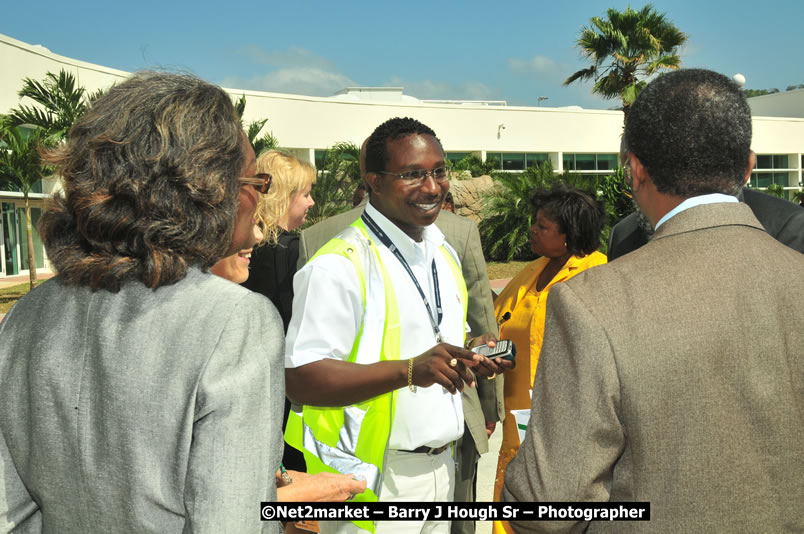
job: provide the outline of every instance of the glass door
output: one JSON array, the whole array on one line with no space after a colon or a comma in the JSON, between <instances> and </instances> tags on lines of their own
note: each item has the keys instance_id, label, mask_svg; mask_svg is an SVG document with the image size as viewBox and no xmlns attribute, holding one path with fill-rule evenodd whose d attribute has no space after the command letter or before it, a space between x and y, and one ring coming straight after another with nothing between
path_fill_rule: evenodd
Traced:
<instances>
[{"instance_id":1,"label":"glass door","mask_svg":"<svg viewBox=\"0 0 804 534\"><path fill-rule=\"evenodd\" d=\"M2 225L4 252L5 268L4 274L8 276L15 275L19 273L17 238L17 225L15 204L5 202L0 205L0 218L2 218Z\"/></svg>"}]
</instances>

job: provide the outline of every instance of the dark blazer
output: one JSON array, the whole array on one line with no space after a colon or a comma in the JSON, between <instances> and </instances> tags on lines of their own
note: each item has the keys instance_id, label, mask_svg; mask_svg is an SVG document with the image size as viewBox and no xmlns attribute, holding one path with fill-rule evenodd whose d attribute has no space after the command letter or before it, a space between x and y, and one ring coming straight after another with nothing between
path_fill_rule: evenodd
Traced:
<instances>
[{"instance_id":1,"label":"dark blazer","mask_svg":"<svg viewBox=\"0 0 804 534\"><path fill-rule=\"evenodd\" d=\"M249 278L241 284L245 288L268 297L276 307L282 319L286 333L292 312L293 289L292 282L297 269L299 250L299 236L282 229L276 244L264 244L255 248L252 253L249 268Z\"/></svg>"},{"instance_id":2,"label":"dark blazer","mask_svg":"<svg viewBox=\"0 0 804 534\"><path fill-rule=\"evenodd\" d=\"M743 192L743 200L751 209L755 216L770 235L782 243L804 254L804 208L786 200L751 189L745 188ZM648 239L644 231L639 227L637 213L632 213L624 218L613 227L610 236L607 255L609 262L640 247L646 243Z\"/></svg>"},{"instance_id":3,"label":"dark blazer","mask_svg":"<svg viewBox=\"0 0 804 534\"><path fill-rule=\"evenodd\" d=\"M588 527L589 532L799 532L804 530L804 334L801 319L801 297L804 293L804 256L772 239L744 204L720 203L693 207L676 215L661 226L650 243L608 265L592 269L553 289L548 299L545 338L534 383L530 422L524 443L507 469L503 494L504 501L650 501L651 522L613 522L515 523L515 531L576 532Z\"/></svg>"}]
</instances>

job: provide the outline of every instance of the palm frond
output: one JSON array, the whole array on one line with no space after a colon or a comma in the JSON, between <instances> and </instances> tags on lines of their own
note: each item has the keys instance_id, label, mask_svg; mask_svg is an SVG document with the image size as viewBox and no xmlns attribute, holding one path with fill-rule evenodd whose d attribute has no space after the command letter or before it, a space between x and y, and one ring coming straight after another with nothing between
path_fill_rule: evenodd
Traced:
<instances>
[{"instance_id":1,"label":"palm frond","mask_svg":"<svg viewBox=\"0 0 804 534\"><path fill-rule=\"evenodd\" d=\"M23 82L23 86L17 94L22 98L28 98L34 101L37 105L33 106L22 104L8 113L13 124L18 125L29 124L43 129L50 134L57 134L64 139L71 127L81 114L86 110L88 103L85 89L77 84L75 77L69 72L63 69L57 75L49 71L42 81L25 78Z\"/></svg>"},{"instance_id":2,"label":"palm frond","mask_svg":"<svg viewBox=\"0 0 804 534\"><path fill-rule=\"evenodd\" d=\"M563 85L568 85L579 79L583 80L593 78L597 73L597 67L593 66L586 69L583 69L574 73L563 82Z\"/></svg>"},{"instance_id":3,"label":"palm frond","mask_svg":"<svg viewBox=\"0 0 804 534\"><path fill-rule=\"evenodd\" d=\"M621 98L626 109L638 91L641 81L637 73L649 76L663 70L679 68L681 61L677 51L687 40L687 36L668 20L664 13L657 12L653 6L649 4L637 11L628 6L625 10L608 9L605 17L592 17L588 26L582 27L576 45L584 56L592 62L592 66L573 73L562 85L568 85L578 80L595 80L591 91L607 98Z\"/></svg>"}]
</instances>

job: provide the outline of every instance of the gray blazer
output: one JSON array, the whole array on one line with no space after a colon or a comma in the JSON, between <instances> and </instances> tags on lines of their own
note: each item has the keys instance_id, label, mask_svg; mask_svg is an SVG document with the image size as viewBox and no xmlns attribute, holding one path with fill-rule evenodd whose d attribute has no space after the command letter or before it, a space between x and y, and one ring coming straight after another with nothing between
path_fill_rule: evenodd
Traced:
<instances>
[{"instance_id":1,"label":"gray blazer","mask_svg":"<svg viewBox=\"0 0 804 534\"><path fill-rule=\"evenodd\" d=\"M153 291L136 282L126 283L118 293L64 285L57 276L18 301L0 325L0 533L17 526L21 532L87 533L138 532L254 532L279 530L276 523L260 523L259 501L276 500L275 472L282 454L281 428L284 385L282 324L273 305L265 298L218 277L191 268L185 280Z\"/></svg>"},{"instance_id":2,"label":"gray blazer","mask_svg":"<svg viewBox=\"0 0 804 534\"><path fill-rule=\"evenodd\" d=\"M498 330L494 314L490 288L478 230L474 222L442 209L435 223L444 234L447 241L456 251L461 262L462 272L468 288L468 321L472 335L481 335L488 332L497 334ZM501 375L493 380L477 379L477 388L465 388L463 392L465 421L480 454L488 452L488 440L485 428L485 421L498 421L504 419L503 394L503 380ZM305 264L316 251L339 232L360 217L364 209L364 205L325 220L302 231L299 248L299 268Z\"/></svg>"},{"instance_id":3,"label":"gray blazer","mask_svg":"<svg viewBox=\"0 0 804 534\"><path fill-rule=\"evenodd\" d=\"M804 530L804 334L801 318L801 299L804 294L804 256L767 235L747 205L721 203L690 208L664 223L650 243L608 265L590 270L555 288L548 298L544 343L534 383L530 422L524 443L507 470L503 492L504 501L650 501L651 522L515 523L516 531L558 532L588 530L592 532L776 532Z\"/></svg>"}]
</instances>

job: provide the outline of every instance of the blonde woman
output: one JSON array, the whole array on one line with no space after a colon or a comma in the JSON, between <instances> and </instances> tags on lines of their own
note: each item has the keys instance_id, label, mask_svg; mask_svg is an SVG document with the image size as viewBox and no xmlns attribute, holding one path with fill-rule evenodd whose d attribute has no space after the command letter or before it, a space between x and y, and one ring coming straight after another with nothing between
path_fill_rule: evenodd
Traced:
<instances>
[{"instance_id":1,"label":"blonde woman","mask_svg":"<svg viewBox=\"0 0 804 534\"><path fill-rule=\"evenodd\" d=\"M249 277L243 286L269 298L278 309L286 330L290 319L293 295L292 282L298 257L299 236L291 232L304 223L308 211L314 204L310 191L316 177L316 168L287 152L272 150L260 155L257 161L257 172L271 174L273 178L270 190L260 198L256 219L264 235L263 242L252 252Z\"/></svg>"},{"instance_id":2,"label":"blonde woman","mask_svg":"<svg viewBox=\"0 0 804 534\"><path fill-rule=\"evenodd\" d=\"M257 173L270 173L273 177L270 190L260 198L256 219L264 235L263 242L251 254L248 280L241 285L269 298L277 308L287 331L292 309L293 291L292 281L295 273L299 252L299 235L290 232L303 225L308 210L315 204L309 193L316 177L315 167L286 152L273 150L261 154L257 160ZM290 470L305 471L305 463L301 453L285 444L283 463ZM284 416L283 431L287 421L290 404L286 398Z\"/></svg>"}]
</instances>

